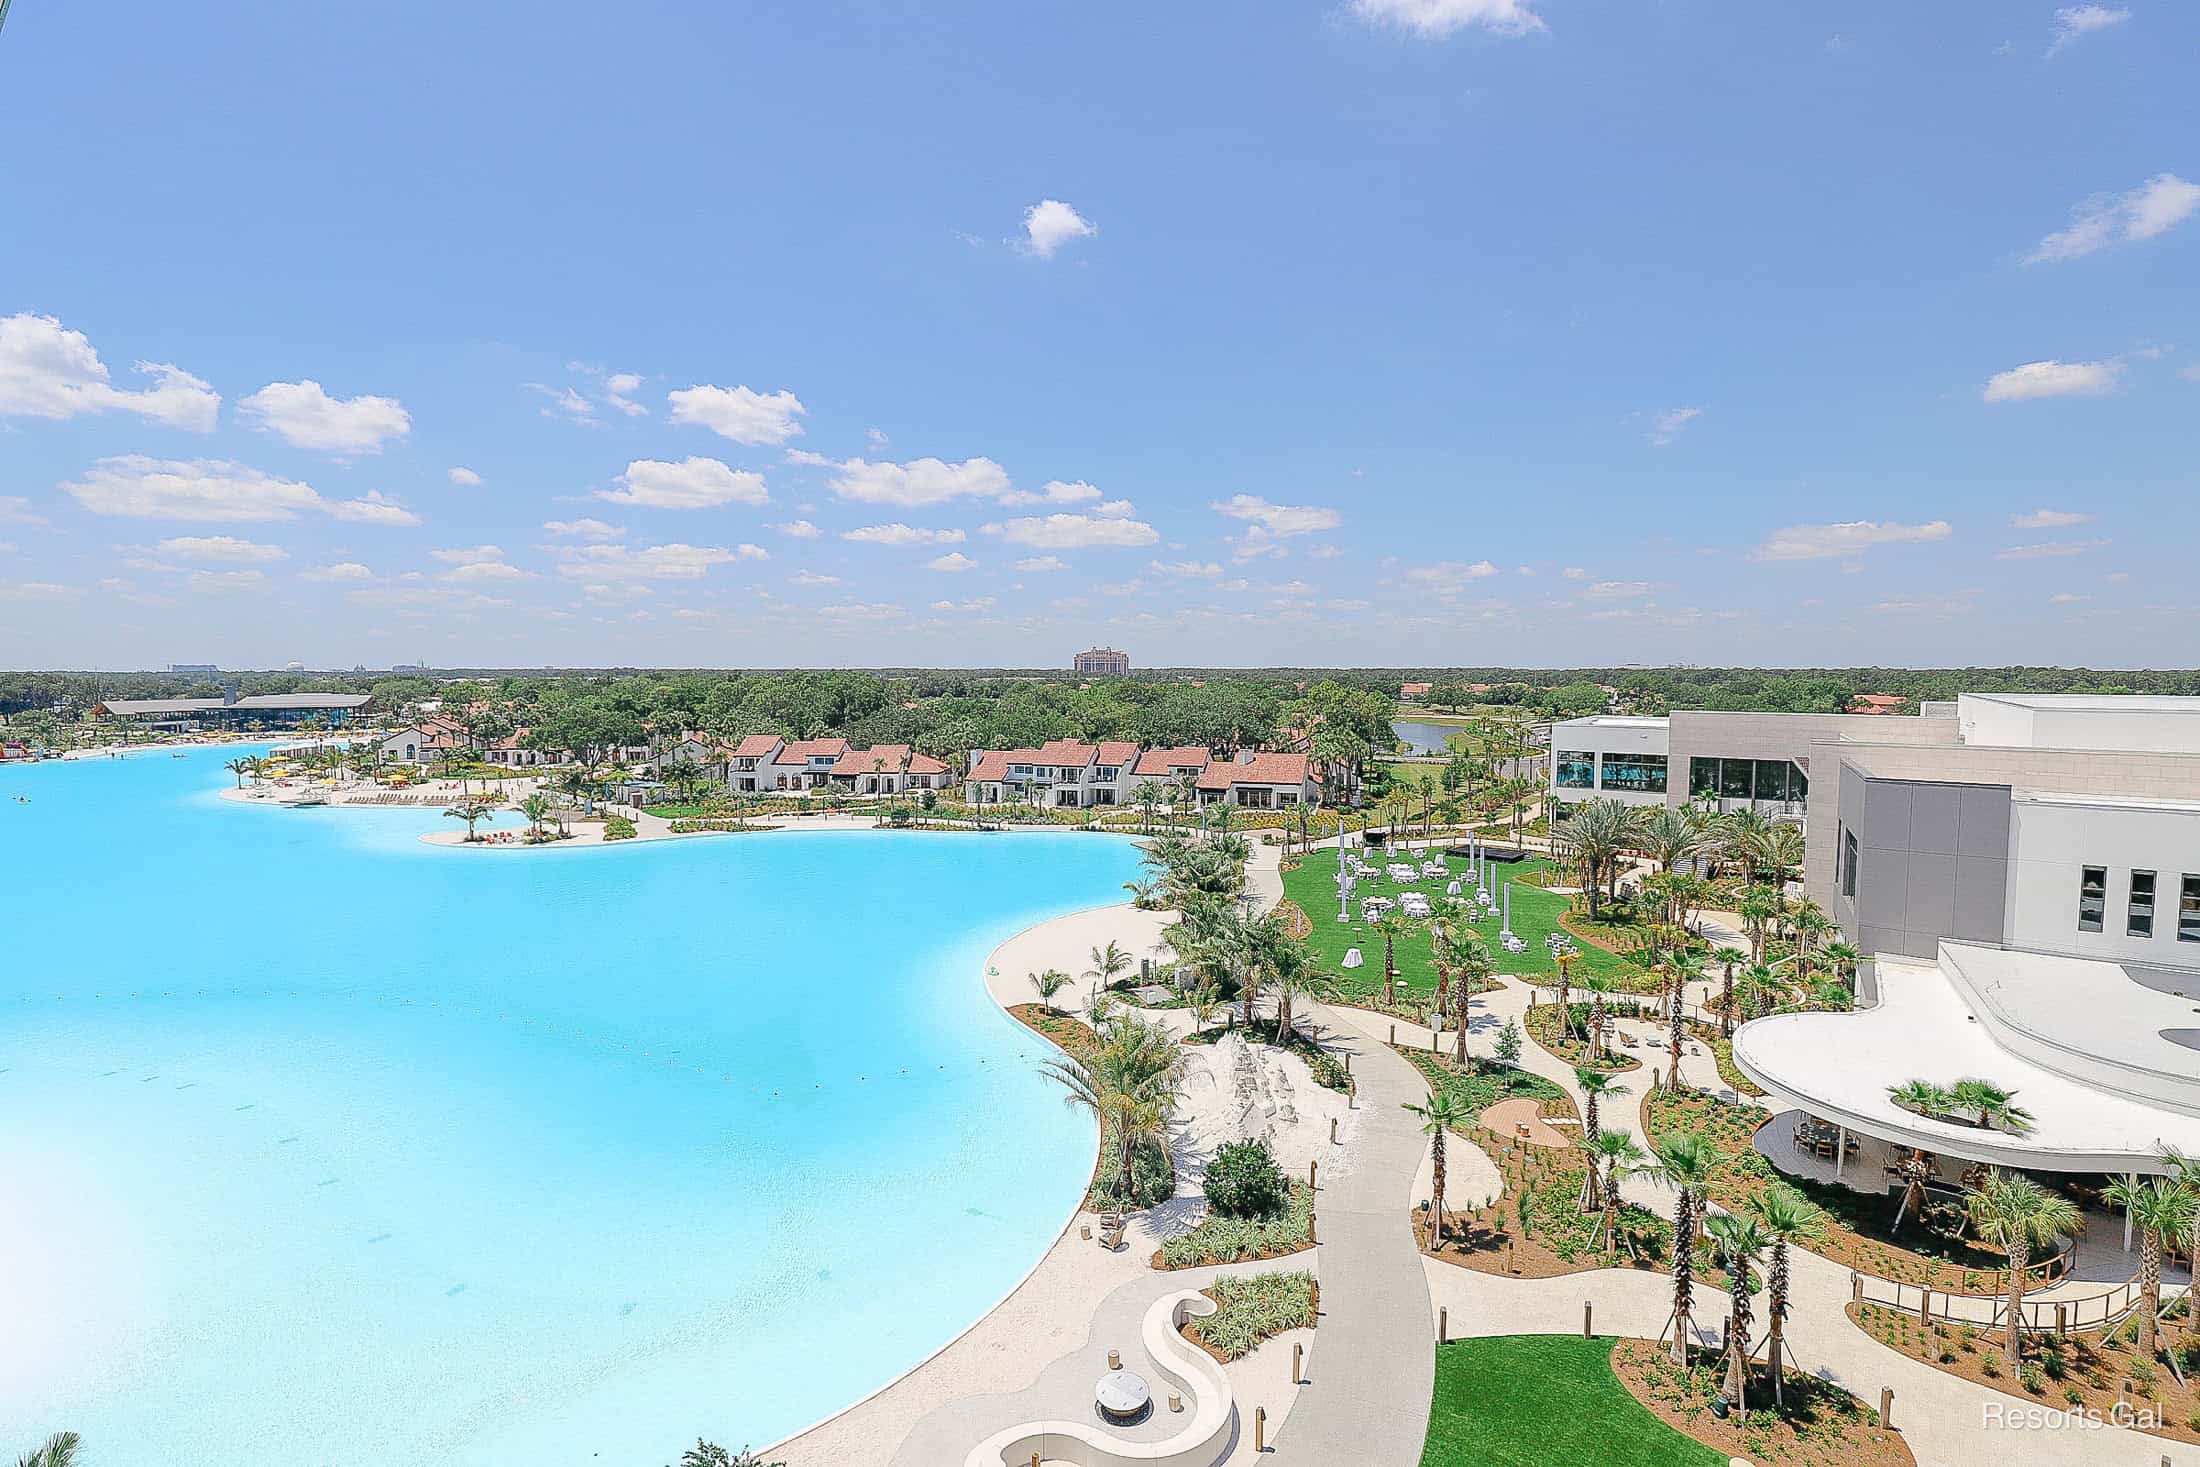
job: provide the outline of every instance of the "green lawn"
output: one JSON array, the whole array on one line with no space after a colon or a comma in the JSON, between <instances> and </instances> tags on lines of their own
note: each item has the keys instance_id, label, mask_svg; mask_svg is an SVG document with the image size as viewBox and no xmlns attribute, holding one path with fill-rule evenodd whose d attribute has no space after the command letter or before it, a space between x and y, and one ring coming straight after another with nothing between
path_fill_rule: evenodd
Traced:
<instances>
[{"instance_id":1,"label":"green lawn","mask_svg":"<svg viewBox=\"0 0 2200 1467\"><path fill-rule=\"evenodd\" d=\"M1286 895L1305 911L1313 927L1309 943L1349 990L1365 992L1381 988L1382 979L1382 938L1362 923L1339 924L1335 877L1338 856L1332 846L1308 854L1297 869L1282 874ZM1518 878L1548 867L1548 861L1533 859L1510 865L1498 864L1499 881L1512 880L1513 931L1528 942L1526 952L1506 952L1498 941L1501 918L1494 914L1476 925L1488 939L1497 972L1509 974L1555 974L1556 966L1545 944L1544 935L1557 929L1571 899L1526 884ZM1402 984L1418 993L1432 994L1436 983L1427 923L1418 923L1398 940L1396 954ZM1583 943L1574 973L1603 972L1619 976L1635 970L1621 957ZM1430 879L1413 888L1396 886L1381 874L1356 886L1353 910L1356 918L1360 899L1370 895L1395 895L1402 890L1419 890L1435 898L1444 886ZM1360 947L1365 965L1353 971L1341 967L1347 949ZM1455 859L1449 864L1462 872L1466 863ZM1379 868L1388 863L1384 858L1370 857Z\"/></svg>"},{"instance_id":2,"label":"green lawn","mask_svg":"<svg viewBox=\"0 0 2200 1467\"><path fill-rule=\"evenodd\" d=\"M1665 1424L1631 1397L1609 1364L1614 1341L1563 1336L1511 1336L1458 1341L1438 1347L1434 1396L1422 1467L1723 1467L1726 1457Z\"/></svg>"}]
</instances>

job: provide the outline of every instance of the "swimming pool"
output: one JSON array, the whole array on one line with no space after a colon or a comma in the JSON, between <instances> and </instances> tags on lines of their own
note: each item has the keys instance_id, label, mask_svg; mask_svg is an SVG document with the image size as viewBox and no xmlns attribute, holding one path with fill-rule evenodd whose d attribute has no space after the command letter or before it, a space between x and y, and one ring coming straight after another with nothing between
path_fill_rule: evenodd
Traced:
<instances>
[{"instance_id":1,"label":"swimming pool","mask_svg":"<svg viewBox=\"0 0 2200 1467\"><path fill-rule=\"evenodd\" d=\"M264 808L220 800L229 750L0 769L0 833L9 958L0 997L0 1453L65 1427L85 1434L87 1461L243 1467L590 1462L657 1467L699 1436L761 1445L848 1405L944 1344L1022 1278L1076 1203L1091 1163L1093 1129L1039 1072L1046 1048L991 1005L980 978L993 946L1046 915L1118 901L1138 855L1128 841L1072 834L792 833L538 852L445 850L417 838L448 823L434 811Z\"/></svg>"}]
</instances>

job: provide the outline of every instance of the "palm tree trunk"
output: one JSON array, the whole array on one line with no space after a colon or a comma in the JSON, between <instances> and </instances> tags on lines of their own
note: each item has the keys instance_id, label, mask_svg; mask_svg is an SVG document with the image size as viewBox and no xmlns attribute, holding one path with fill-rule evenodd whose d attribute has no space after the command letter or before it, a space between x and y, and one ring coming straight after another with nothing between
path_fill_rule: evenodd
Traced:
<instances>
[{"instance_id":1,"label":"palm tree trunk","mask_svg":"<svg viewBox=\"0 0 2200 1467\"><path fill-rule=\"evenodd\" d=\"M1673 1254L1672 1265L1675 1292L1674 1325L1671 1358L1676 1365L1686 1367L1689 1332L1692 1285L1692 1252L1694 1233L1692 1198L1684 1188L1676 1203L1672 1243Z\"/></svg>"},{"instance_id":2,"label":"palm tree trunk","mask_svg":"<svg viewBox=\"0 0 2200 1467\"><path fill-rule=\"evenodd\" d=\"M2151 1362L2159 1349L2159 1321L2161 1278L2161 1238L2150 1229L2145 1233L2142 1243L2141 1277L2143 1298L2141 1332L2141 1358Z\"/></svg>"},{"instance_id":3,"label":"palm tree trunk","mask_svg":"<svg viewBox=\"0 0 2200 1467\"><path fill-rule=\"evenodd\" d=\"M2006 1329L2006 1347L2010 1368L2014 1371L2021 1367L2021 1314L2029 1256L2029 1244L2020 1237L2009 1248L2010 1275Z\"/></svg>"},{"instance_id":4,"label":"palm tree trunk","mask_svg":"<svg viewBox=\"0 0 2200 1467\"><path fill-rule=\"evenodd\" d=\"M1440 1251L1444 1230L1445 1198L1447 1174L1446 1146L1443 1129L1440 1125L1432 1136L1432 1175L1434 1193L1432 1211L1432 1251Z\"/></svg>"}]
</instances>

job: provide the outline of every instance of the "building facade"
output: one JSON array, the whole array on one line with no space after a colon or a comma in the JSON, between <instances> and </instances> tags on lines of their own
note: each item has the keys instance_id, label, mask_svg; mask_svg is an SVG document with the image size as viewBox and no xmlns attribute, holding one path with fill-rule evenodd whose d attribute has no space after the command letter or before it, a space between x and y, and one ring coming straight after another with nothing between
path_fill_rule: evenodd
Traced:
<instances>
[{"instance_id":1,"label":"building facade","mask_svg":"<svg viewBox=\"0 0 2200 1467\"><path fill-rule=\"evenodd\" d=\"M1071 669L1077 676L1104 677L1124 677L1130 674L1130 660L1127 653L1113 648L1097 647L1075 654Z\"/></svg>"}]
</instances>

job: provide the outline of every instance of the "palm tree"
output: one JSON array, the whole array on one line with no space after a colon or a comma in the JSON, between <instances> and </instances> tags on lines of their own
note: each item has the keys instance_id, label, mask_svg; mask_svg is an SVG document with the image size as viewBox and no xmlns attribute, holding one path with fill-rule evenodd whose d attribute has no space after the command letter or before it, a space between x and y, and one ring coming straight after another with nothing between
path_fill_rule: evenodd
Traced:
<instances>
[{"instance_id":1,"label":"palm tree","mask_svg":"<svg viewBox=\"0 0 2200 1467\"><path fill-rule=\"evenodd\" d=\"M1373 930L1382 936L1384 944L1384 997L1387 1004L1395 1004L1397 969L1395 959L1395 941L1410 930L1410 924L1396 908L1384 912L1370 924Z\"/></svg>"},{"instance_id":2,"label":"palm tree","mask_svg":"<svg viewBox=\"0 0 2200 1467\"><path fill-rule=\"evenodd\" d=\"M1681 1062L1686 1021L1685 1012L1685 975L1683 969L1660 964L1656 969L1667 981L1669 1067L1668 1076L1668 1090L1676 1094L1682 1089Z\"/></svg>"},{"instance_id":3,"label":"palm tree","mask_svg":"<svg viewBox=\"0 0 2200 1467\"><path fill-rule=\"evenodd\" d=\"M244 775L256 773L256 761L248 756L241 756L224 764L224 769L236 776L236 787L242 789Z\"/></svg>"},{"instance_id":4,"label":"palm tree","mask_svg":"<svg viewBox=\"0 0 2200 1467\"><path fill-rule=\"evenodd\" d=\"M1102 989L1111 988L1119 977L1132 966L1132 959L1115 940L1110 940L1104 948L1092 948L1089 954L1093 966L1083 975L1087 981Z\"/></svg>"},{"instance_id":5,"label":"palm tree","mask_svg":"<svg viewBox=\"0 0 2200 1467\"><path fill-rule=\"evenodd\" d=\"M1835 925L1815 900L1806 898L1796 903L1789 917L1789 924L1795 935L1798 971L1807 984L1810 977L1810 959L1817 940L1827 932L1835 929Z\"/></svg>"},{"instance_id":6,"label":"palm tree","mask_svg":"<svg viewBox=\"0 0 2200 1467\"><path fill-rule=\"evenodd\" d=\"M1165 1137L1182 1075L1181 1050L1167 1029L1132 1015L1106 1020L1092 1049L1050 1060L1046 1072L1066 1089L1065 1103L1088 1110L1102 1121L1104 1135L1112 1129L1118 1145L1121 1195L1127 1208L1134 1200L1134 1153L1140 1139Z\"/></svg>"},{"instance_id":7,"label":"palm tree","mask_svg":"<svg viewBox=\"0 0 2200 1467\"><path fill-rule=\"evenodd\" d=\"M2022 1308L2028 1266L2033 1250L2051 1248L2056 1241L2080 1228L2082 1219L2076 1206L2059 1193L2050 1192L2026 1176L1991 1169L1978 1184L1966 1190L1966 1213L1982 1242L2006 1250L2009 1278L2006 1312L2006 1352L2012 1368L2021 1364Z\"/></svg>"},{"instance_id":8,"label":"palm tree","mask_svg":"<svg viewBox=\"0 0 2200 1467\"><path fill-rule=\"evenodd\" d=\"M1306 945L1286 935L1280 922L1263 919L1256 951L1267 987L1275 994L1277 1006L1276 1044L1288 1047L1295 1019L1295 1002L1300 999L1322 1000L1335 996L1338 982Z\"/></svg>"},{"instance_id":9,"label":"palm tree","mask_svg":"<svg viewBox=\"0 0 2200 1467\"><path fill-rule=\"evenodd\" d=\"M1698 1228L1698 1203L1718 1161L1718 1150L1703 1134L1691 1130L1680 1130L1660 1138L1653 1147L1655 1163L1644 1169L1644 1174L1676 1191L1671 1247L1674 1296L1672 1357L1675 1364L1685 1366L1693 1297L1693 1248Z\"/></svg>"},{"instance_id":10,"label":"palm tree","mask_svg":"<svg viewBox=\"0 0 2200 1467\"><path fill-rule=\"evenodd\" d=\"M1763 1255L1767 1242L1763 1229L1753 1217L1736 1214L1721 1214L1710 1217L1705 1225L1718 1248L1722 1265L1729 1275L1730 1319L1728 1334L1728 1377L1724 1393L1737 1414L1745 1413L1752 1319L1752 1297L1755 1290L1754 1267Z\"/></svg>"},{"instance_id":11,"label":"palm tree","mask_svg":"<svg viewBox=\"0 0 2200 1467\"><path fill-rule=\"evenodd\" d=\"M1163 800L1161 788L1158 782L1149 781L1139 786L1134 797L1140 810L1142 831L1150 831L1154 819Z\"/></svg>"},{"instance_id":12,"label":"palm tree","mask_svg":"<svg viewBox=\"0 0 2200 1467\"><path fill-rule=\"evenodd\" d=\"M1747 955L1734 948L1722 947L1712 953L1712 961L1723 966L1723 980L1721 1002L1721 1034L1723 1038L1731 1038L1733 1030L1735 976L1737 966L1747 961Z\"/></svg>"},{"instance_id":13,"label":"palm tree","mask_svg":"<svg viewBox=\"0 0 2200 1467\"><path fill-rule=\"evenodd\" d=\"M63 1431L54 1434L27 1455L19 1457L17 1467L74 1467L81 1439L77 1432Z\"/></svg>"},{"instance_id":14,"label":"palm tree","mask_svg":"<svg viewBox=\"0 0 2200 1467\"><path fill-rule=\"evenodd\" d=\"M494 814L494 807L484 803L473 802L446 807L445 817L463 820L467 826L466 842L473 842L477 839L475 828L478 822Z\"/></svg>"},{"instance_id":15,"label":"palm tree","mask_svg":"<svg viewBox=\"0 0 2200 1467\"><path fill-rule=\"evenodd\" d=\"M1402 1107L1422 1121L1421 1129L1431 1137L1432 1181L1433 1192L1429 1246L1432 1252L1440 1249L1443 1236L1447 1171L1446 1134L1449 1129L1462 1129L1473 1122L1473 1112L1449 1088L1433 1091L1424 1105L1405 1103Z\"/></svg>"},{"instance_id":16,"label":"palm tree","mask_svg":"<svg viewBox=\"0 0 2200 1467\"><path fill-rule=\"evenodd\" d=\"M1433 946L1440 972L1448 975L1452 981L1456 1026L1454 1059L1463 1068L1467 1058L1467 1043L1473 994L1485 984L1494 970L1494 962L1484 937L1464 921L1448 918L1432 925Z\"/></svg>"},{"instance_id":17,"label":"palm tree","mask_svg":"<svg viewBox=\"0 0 2200 1467\"><path fill-rule=\"evenodd\" d=\"M2031 1129L2032 1117L2028 1111L2014 1104L2014 1093L1983 1079L1967 1078L1958 1080L1948 1093L1952 1106L1974 1112L1977 1117L1975 1124L1982 1129L2002 1128L2019 1135Z\"/></svg>"},{"instance_id":18,"label":"palm tree","mask_svg":"<svg viewBox=\"0 0 2200 1467\"><path fill-rule=\"evenodd\" d=\"M1567 862L1578 870L1592 921L1597 920L1606 875L1616 885L1621 857L1635 844L1635 812L1615 800L1596 798L1578 804L1555 841Z\"/></svg>"},{"instance_id":19,"label":"palm tree","mask_svg":"<svg viewBox=\"0 0 2200 1467\"><path fill-rule=\"evenodd\" d=\"M1750 953L1752 965L1762 965L1765 945L1771 924L1778 918L1783 906L1778 891L1768 886L1754 885L1747 889L1737 907L1751 945Z\"/></svg>"},{"instance_id":20,"label":"palm tree","mask_svg":"<svg viewBox=\"0 0 2200 1467\"><path fill-rule=\"evenodd\" d=\"M1185 1008L1192 1021L1192 1033L1196 1035L1208 1027L1224 1005L1219 990L1210 982L1203 983L1189 994L1185 1001Z\"/></svg>"},{"instance_id":21,"label":"palm tree","mask_svg":"<svg viewBox=\"0 0 2200 1467\"><path fill-rule=\"evenodd\" d=\"M1071 982L1068 974L1052 968L1028 976L1030 983L1039 994L1044 1008L1054 1010L1054 997Z\"/></svg>"},{"instance_id":22,"label":"palm tree","mask_svg":"<svg viewBox=\"0 0 2200 1467\"><path fill-rule=\"evenodd\" d=\"M2151 1361L2160 1349L2161 1273L2164 1241L2180 1242L2190 1235L2200 1214L2200 1194L2182 1180L2154 1176L2144 1183L2120 1178L2102 1192L2109 1205L2124 1208L2140 1235L2142 1248L2139 1274L2143 1299L2140 1311L2140 1357Z\"/></svg>"},{"instance_id":23,"label":"palm tree","mask_svg":"<svg viewBox=\"0 0 2200 1467\"><path fill-rule=\"evenodd\" d=\"M1887 1096L1892 1103L1904 1109L1930 1117L1942 1115L1952 1108L1955 1102L1952 1093L1944 1087L1919 1079L1911 1079L1899 1085L1887 1087Z\"/></svg>"},{"instance_id":24,"label":"palm tree","mask_svg":"<svg viewBox=\"0 0 2200 1467\"><path fill-rule=\"evenodd\" d=\"M550 803L547 797L538 792L528 794L520 805L521 812L528 818L530 836L540 838L543 824L550 813Z\"/></svg>"},{"instance_id":25,"label":"palm tree","mask_svg":"<svg viewBox=\"0 0 2200 1467\"><path fill-rule=\"evenodd\" d=\"M1570 971L1573 963L1579 959L1576 953L1568 951L1557 954L1555 961L1558 977L1556 987L1556 998L1561 1036L1571 1033L1570 991Z\"/></svg>"},{"instance_id":26,"label":"palm tree","mask_svg":"<svg viewBox=\"0 0 2200 1467\"><path fill-rule=\"evenodd\" d=\"M1845 941L1837 941L1828 944L1823 950L1823 954L1844 983L1852 986L1858 964L1861 958L1859 951Z\"/></svg>"},{"instance_id":27,"label":"palm tree","mask_svg":"<svg viewBox=\"0 0 2200 1467\"><path fill-rule=\"evenodd\" d=\"M1608 1021L1607 998L1620 990L1617 981L1606 973L1592 972L1582 980L1582 989L1591 995L1591 1004L1588 1022L1592 1061L1603 1061L1608 1055L1607 1032Z\"/></svg>"},{"instance_id":28,"label":"palm tree","mask_svg":"<svg viewBox=\"0 0 2200 1467\"><path fill-rule=\"evenodd\" d=\"M2162 1160L2172 1176L2200 1196L2200 1157L2189 1157L2173 1146L2165 1149ZM2183 1240L2185 1254L2189 1262L2200 1258L2200 1214L2196 1214L2194 1221L2187 1229ZM2192 1301L2189 1291L2185 1316L2188 1336L2196 1342L2200 1342L2200 1301Z\"/></svg>"},{"instance_id":29,"label":"palm tree","mask_svg":"<svg viewBox=\"0 0 2200 1467\"><path fill-rule=\"evenodd\" d=\"M1713 844L1712 834L1702 812L1691 807L1656 807L1639 821L1636 840L1643 853L1657 863L1662 873L1673 874L1681 865L1709 852Z\"/></svg>"},{"instance_id":30,"label":"palm tree","mask_svg":"<svg viewBox=\"0 0 2200 1467\"><path fill-rule=\"evenodd\" d=\"M1592 1178L1602 1171L1602 1223L1608 1252L1617 1244L1616 1232L1621 1205L1620 1183L1623 1177L1641 1170L1648 1155L1632 1135L1621 1131L1601 1131L1588 1148Z\"/></svg>"},{"instance_id":31,"label":"palm tree","mask_svg":"<svg viewBox=\"0 0 2200 1467\"><path fill-rule=\"evenodd\" d=\"M1782 986L1771 969L1759 964L1754 964L1741 973L1739 985L1742 1010L1752 1018L1762 1018L1783 994Z\"/></svg>"},{"instance_id":32,"label":"palm tree","mask_svg":"<svg viewBox=\"0 0 2200 1467\"><path fill-rule=\"evenodd\" d=\"M1581 1200L1582 1212L1588 1212L1596 1206L1599 1192L1596 1148L1602 1133L1600 1122L1600 1102L1604 1097L1625 1094L1626 1090L1610 1073L1589 1067L1574 1067L1574 1077L1584 1097L1583 1141L1589 1152L1589 1163Z\"/></svg>"},{"instance_id":33,"label":"palm tree","mask_svg":"<svg viewBox=\"0 0 2200 1467\"><path fill-rule=\"evenodd\" d=\"M1792 1186L1778 1183L1749 1199L1749 1211L1769 1244L1767 1360L1777 1404L1783 1400L1784 1325L1789 1311L1791 1276L1789 1249L1791 1244L1807 1244L1825 1235L1825 1213Z\"/></svg>"}]
</instances>

